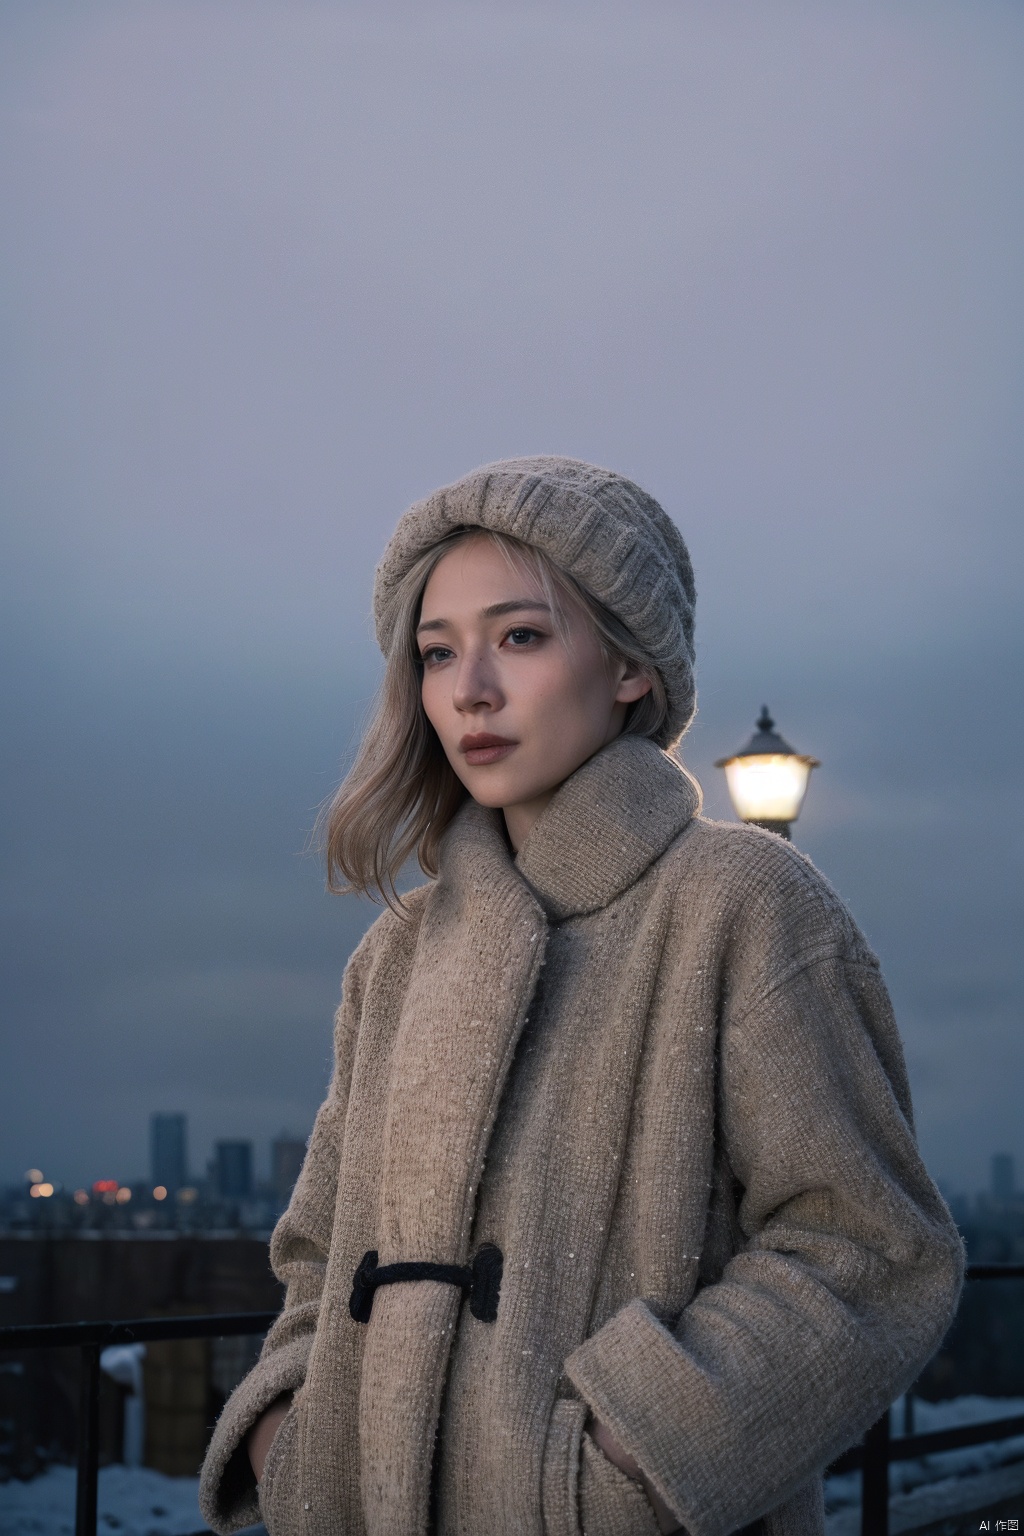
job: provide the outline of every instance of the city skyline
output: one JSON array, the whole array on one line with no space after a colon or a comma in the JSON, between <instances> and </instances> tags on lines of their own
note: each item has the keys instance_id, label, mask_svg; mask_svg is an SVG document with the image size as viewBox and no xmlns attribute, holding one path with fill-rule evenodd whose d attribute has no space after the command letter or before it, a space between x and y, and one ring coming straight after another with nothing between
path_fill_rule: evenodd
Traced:
<instances>
[{"instance_id":1,"label":"city skyline","mask_svg":"<svg viewBox=\"0 0 1024 1536\"><path fill-rule=\"evenodd\" d=\"M149 1166L146 1174L112 1177L109 1167L99 1177L88 1176L73 1187L52 1179L44 1167L29 1167L20 1182L0 1187L0 1230L27 1228L46 1232L84 1229L121 1235L171 1229L187 1233L211 1229L268 1230L288 1201L305 1157L308 1140L282 1130L270 1139L267 1158L256 1159L253 1140L216 1139L202 1169L189 1163L187 1117L183 1112L156 1112L149 1117Z\"/></svg>"}]
</instances>

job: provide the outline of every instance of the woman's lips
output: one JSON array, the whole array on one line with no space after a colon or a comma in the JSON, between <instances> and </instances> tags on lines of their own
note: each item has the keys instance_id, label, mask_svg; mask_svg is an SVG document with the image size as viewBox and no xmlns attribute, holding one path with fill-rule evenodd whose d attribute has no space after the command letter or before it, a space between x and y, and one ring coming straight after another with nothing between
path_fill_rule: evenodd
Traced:
<instances>
[{"instance_id":1,"label":"woman's lips","mask_svg":"<svg viewBox=\"0 0 1024 1536\"><path fill-rule=\"evenodd\" d=\"M483 734L463 736L459 744L459 749L468 764L475 766L485 765L500 760L509 754L519 744L514 741L494 735L482 733Z\"/></svg>"}]
</instances>

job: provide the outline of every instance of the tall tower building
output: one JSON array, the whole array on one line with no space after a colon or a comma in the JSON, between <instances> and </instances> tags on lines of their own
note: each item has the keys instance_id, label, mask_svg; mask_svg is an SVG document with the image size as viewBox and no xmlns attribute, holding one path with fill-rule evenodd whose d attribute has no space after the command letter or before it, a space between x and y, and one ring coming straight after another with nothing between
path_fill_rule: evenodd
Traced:
<instances>
[{"instance_id":1,"label":"tall tower building","mask_svg":"<svg viewBox=\"0 0 1024 1536\"><path fill-rule=\"evenodd\" d=\"M247 1199L252 1194L252 1143L248 1141L217 1141L215 1145L212 1173L214 1186L218 1196L225 1200Z\"/></svg>"},{"instance_id":2,"label":"tall tower building","mask_svg":"<svg viewBox=\"0 0 1024 1536\"><path fill-rule=\"evenodd\" d=\"M186 1135L186 1115L179 1113L154 1113L150 1120L150 1159L152 1185L165 1187L172 1196L188 1183Z\"/></svg>"}]
</instances>

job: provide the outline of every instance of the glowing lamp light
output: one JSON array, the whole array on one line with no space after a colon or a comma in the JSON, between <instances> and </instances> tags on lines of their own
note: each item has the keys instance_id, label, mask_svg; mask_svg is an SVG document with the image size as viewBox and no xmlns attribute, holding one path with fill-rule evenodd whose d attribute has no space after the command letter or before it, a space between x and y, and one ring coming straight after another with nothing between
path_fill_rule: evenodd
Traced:
<instances>
[{"instance_id":1,"label":"glowing lamp light","mask_svg":"<svg viewBox=\"0 0 1024 1536\"><path fill-rule=\"evenodd\" d=\"M25 1173L25 1178L29 1185L42 1183L44 1179L43 1172L36 1168L31 1168Z\"/></svg>"},{"instance_id":2,"label":"glowing lamp light","mask_svg":"<svg viewBox=\"0 0 1024 1536\"><path fill-rule=\"evenodd\" d=\"M167 1187L158 1185L153 1188L152 1194L155 1201L162 1201L166 1199L168 1194Z\"/></svg>"},{"instance_id":3,"label":"glowing lamp light","mask_svg":"<svg viewBox=\"0 0 1024 1536\"><path fill-rule=\"evenodd\" d=\"M126 1204L132 1199L132 1192L130 1187L124 1186L117 1188L115 1198L117 1204Z\"/></svg>"},{"instance_id":4,"label":"glowing lamp light","mask_svg":"<svg viewBox=\"0 0 1024 1536\"><path fill-rule=\"evenodd\" d=\"M731 800L738 817L789 838L791 823L797 819L806 793L811 770L820 765L818 759L796 752L774 729L775 723L764 705L751 740L737 753L717 762L715 766L724 769Z\"/></svg>"},{"instance_id":5,"label":"glowing lamp light","mask_svg":"<svg viewBox=\"0 0 1024 1536\"><path fill-rule=\"evenodd\" d=\"M30 1185L29 1192L31 1198L50 1198L54 1193L54 1187L52 1183L48 1182L36 1182Z\"/></svg>"},{"instance_id":6,"label":"glowing lamp light","mask_svg":"<svg viewBox=\"0 0 1024 1536\"><path fill-rule=\"evenodd\" d=\"M83 1206L89 1204L90 1198L88 1192L84 1189L77 1189L74 1193L73 1198L76 1205Z\"/></svg>"}]
</instances>

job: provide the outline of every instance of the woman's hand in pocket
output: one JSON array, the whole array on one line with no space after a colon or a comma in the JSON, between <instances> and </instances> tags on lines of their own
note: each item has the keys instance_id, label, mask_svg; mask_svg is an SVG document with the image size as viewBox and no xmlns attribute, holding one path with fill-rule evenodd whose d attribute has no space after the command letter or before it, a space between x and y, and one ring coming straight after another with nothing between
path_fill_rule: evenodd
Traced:
<instances>
[{"instance_id":1,"label":"woman's hand in pocket","mask_svg":"<svg viewBox=\"0 0 1024 1536\"><path fill-rule=\"evenodd\" d=\"M634 1458L629 1455L608 1428L592 1416L588 1422L586 1428L594 1442L605 1456L621 1471L641 1484L654 1510L661 1532L666 1536L674 1532L680 1532L684 1529L676 1517L652 1487Z\"/></svg>"},{"instance_id":2,"label":"woman's hand in pocket","mask_svg":"<svg viewBox=\"0 0 1024 1536\"><path fill-rule=\"evenodd\" d=\"M288 1393L280 1396L266 1409L250 1430L247 1437L246 1446L251 1466L257 1482L261 1481L266 1458L277 1431L290 1408L293 1394Z\"/></svg>"}]
</instances>

